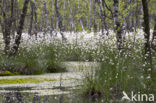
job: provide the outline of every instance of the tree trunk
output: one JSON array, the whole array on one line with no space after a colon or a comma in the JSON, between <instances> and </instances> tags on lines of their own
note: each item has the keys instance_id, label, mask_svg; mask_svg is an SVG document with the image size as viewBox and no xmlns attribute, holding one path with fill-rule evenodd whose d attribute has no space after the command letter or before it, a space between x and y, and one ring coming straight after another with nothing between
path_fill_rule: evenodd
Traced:
<instances>
[{"instance_id":1,"label":"tree trunk","mask_svg":"<svg viewBox=\"0 0 156 103\"><path fill-rule=\"evenodd\" d=\"M45 0L43 0L44 12L45 12L46 24L48 25L49 24L48 13L47 11L46 4Z\"/></svg>"},{"instance_id":2,"label":"tree trunk","mask_svg":"<svg viewBox=\"0 0 156 103\"><path fill-rule=\"evenodd\" d=\"M148 4L147 0L142 0L143 12L144 25L144 29L145 35L144 33L145 41L145 45L144 43L145 47L145 71L144 69L145 73L145 77L147 81L145 81L146 83L147 88L149 89L151 84L150 80L152 80L147 78L152 78L152 59L151 55L150 40L149 42L150 36L150 32L149 21L149 17Z\"/></svg>"},{"instance_id":3,"label":"tree trunk","mask_svg":"<svg viewBox=\"0 0 156 103\"><path fill-rule=\"evenodd\" d=\"M13 21L12 26L13 24L12 28L11 33L12 38L15 39L15 35L17 28L17 18L15 18L19 16L17 16L18 14L18 1L16 0L14 0L13 13Z\"/></svg>"},{"instance_id":4,"label":"tree trunk","mask_svg":"<svg viewBox=\"0 0 156 103\"><path fill-rule=\"evenodd\" d=\"M91 14L92 10L91 8L92 6L92 0L90 0L89 13L89 15L88 20L89 18L88 22L89 20L88 28L91 32L92 19L91 18L92 14L91 16L92 12Z\"/></svg>"},{"instance_id":5,"label":"tree trunk","mask_svg":"<svg viewBox=\"0 0 156 103\"><path fill-rule=\"evenodd\" d=\"M107 35L108 35L107 25L105 21L105 15L104 17L105 13L104 7L102 8L101 4L103 3L99 0L98 0L99 10L100 12L99 13L101 21L101 28L102 32L101 30L103 36L104 34L104 29L107 30L106 36ZM104 5L103 4L103 6L104 6Z\"/></svg>"},{"instance_id":6,"label":"tree trunk","mask_svg":"<svg viewBox=\"0 0 156 103\"><path fill-rule=\"evenodd\" d=\"M82 19L80 17L80 24L83 31L84 33L85 29L84 28Z\"/></svg>"},{"instance_id":7,"label":"tree trunk","mask_svg":"<svg viewBox=\"0 0 156 103\"><path fill-rule=\"evenodd\" d=\"M13 55L17 53L19 47L22 34L22 32L24 25L25 18L27 11L29 0L25 0L24 3L21 16L20 19L18 28L17 32L17 36L16 36L14 45L11 50L11 54L9 55Z\"/></svg>"},{"instance_id":8,"label":"tree trunk","mask_svg":"<svg viewBox=\"0 0 156 103\"><path fill-rule=\"evenodd\" d=\"M10 42L11 38L10 37L12 26L13 20L14 6L14 0L11 0L11 4L9 5L7 5L6 1L2 1L2 7L4 7L0 9L2 9L2 13L3 19L4 20L2 24L0 25L2 25L2 29L4 41L5 44L4 51L7 55L10 49ZM8 8L10 9L11 9L11 14L12 15L8 16L8 11L9 13ZM10 8L9 7L10 5Z\"/></svg>"},{"instance_id":9,"label":"tree trunk","mask_svg":"<svg viewBox=\"0 0 156 103\"><path fill-rule=\"evenodd\" d=\"M65 16L66 4L66 0L64 0L64 4L63 9L64 13L63 11L63 18L62 19L64 25L65 23ZM67 29L65 25L64 28L65 31Z\"/></svg>"},{"instance_id":10,"label":"tree trunk","mask_svg":"<svg viewBox=\"0 0 156 103\"><path fill-rule=\"evenodd\" d=\"M15 14L14 9L16 6L15 5L17 4L14 4L18 1L14 0L11 0L11 20L12 18L11 24L11 36L14 37L15 33L15 27L12 26L13 25L17 22L14 21L16 21L14 16Z\"/></svg>"},{"instance_id":11,"label":"tree trunk","mask_svg":"<svg viewBox=\"0 0 156 103\"><path fill-rule=\"evenodd\" d=\"M94 16L94 31L96 34L97 30L97 20L96 16L97 12L96 7L96 0L93 0L93 4Z\"/></svg>"},{"instance_id":12,"label":"tree trunk","mask_svg":"<svg viewBox=\"0 0 156 103\"><path fill-rule=\"evenodd\" d=\"M89 14L87 12L86 17L86 25L88 28L89 30L89 22L88 17L89 19ZM89 8L88 7L87 1L89 0L84 0L85 2L85 8Z\"/></svg>"},{"instance_id":13,"label":"tree trunk","mask_svg":"<svg viewBox=\"0 0 156 103\"><path fill-rule=\"evenodd\" d=\"M63 30L62 20L59 10L57 2L59 1L55 0L55 9L58 23L58 26L60 30L60 32L62 36L62 41L65 42L66 42L66 39L63 33L64 29Z\"/></svg>"},{"instance_id":14,"label":"tree trunk","mask_svg":"<svg viewBox=\"0 0 156 103\"><path fill-rule=\"evenodd\" d=\"M145 36L144 34L145 40L145 53L146 55L149 50L150 46L149 40L150 38L150 31L149 22L149 18L148 5L146 0L142 0L143 9L144 17L143 16L144 22L144 28Z\"/></svg>"},{"instance_id":15,"label":"tree trunk","mask_svg":"<svg viewBox=\"0 0 156 103\"><path fill-rule=\"evenodd\" d=\"M53 18L54 20L53 15L53 11L50 12L52 12L51 15L51 35L52 37L52 32L54 29L54 24L53 26L54 22ZM53 9L53 0L51 0L51 4L52 2L51 6L52 4L51 9Z\"/></svg>"},{"instance_id":16,"label":"tree trunk","mask_svg":"<svg viewBox=\"0 0 156 103\"><path fill-rule=\"evenodd\" d=\"M123 47L122 38L122 29L121 24L118 18L119 16L119 0L113 0L114 2L113 7L114 5L114 17L115 29L117 41L117 47L120 51Z\"/></svg>"},{"instance_id":17,"label":"tree trunk","mask_svg":"<svg viewBox=\"0 0 156 103\"><path fill-rule=\"evenodd\" d=\"M10 41L11 37L10 39L11 26L9 25L10 23L10 19L9 21L7 17L7 20L5 17L4 23L6 23L1 25L3 25L2 28L4 41L5 45L4 50L5 54L9 54L8 53L10 49Z\"/></svg>"},{"instance_id":18,"label":"tree trunk","mask_svg":"<svg viewBox=\"0 0 156 103\"><path fill-rule=\"evenodd\" d=\"M70 1L68 0L68 4L70 8L70 21L71 19L70 24L71 28L70 31L74 31L74 17L72 15L72 11L73 13L70 3Z\"/></svg>"},{"instance_id":19,"label":"tree trunk","mask_svg":"<svg viewBox=\"0 0 156 103\"><path fill-rule=\"evenodd\" d=\"M152 45L153 49L155 49L156 51L156 20L155 18L155 23L153 31L152 41Z\"/></svg>"},{"instance_id":20,"label":"tree trunk","mask_svg":"<svg viewBox=\"0 0 156 103\"><path fill-rule=\"evenodd\" d=\"M35 35L37 40L37 37L38 28L37 23L37 9L36 2L37 1L33 0L34 6L34 14L35 18L34 23L35 21L34 27L35 31L34 29L34 33Z\"/></svg>"},{"instance_id":21,"label":"tree trunk","mask_svg":"<svg viewBox=\"0 0 156 103\"><path fill-rule=\"evenodd\" d=\"M31 11L30 10L31 14L30 12L31 15L30 19L30 23L28 31L29 36L30 35L32 35L32 30L33 22L34 10L34 5L33 1L30 1Z\"/></svg>"}]
</instances>

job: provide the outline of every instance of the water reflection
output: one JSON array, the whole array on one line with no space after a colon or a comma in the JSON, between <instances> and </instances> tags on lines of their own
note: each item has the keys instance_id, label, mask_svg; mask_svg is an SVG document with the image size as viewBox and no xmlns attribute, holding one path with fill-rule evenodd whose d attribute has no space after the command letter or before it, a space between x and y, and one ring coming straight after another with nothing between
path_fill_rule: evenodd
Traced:
<instances>
[{"instance_id":1,"label":"water reflection","mask_svg":"<svg viewBox=\"0 0 156 103\"><path fill-rule=\"evenodd\" d=\"M11 92L9 93L4 93L3 96L4 94L3 98L4 99L0 101L0 103L65 103L64 100L64 94L62 94L59 96L39 96L36 94L25 94L18 92ZM2 93L1 95L2 97Z\"/></svg>"},{"instance_id":2,"label":"water reflection","mask_svg":"<svg viewBox=\"0 0 156 103\"><path fill-rule=\"evenodd\" d=\"M68 94L67 96L67 94L55 95L50 95L40 96L36 94L32 93L34 94L30 93L14 92L12 92L8 93L4 93L0 94L0 98L3 98L1 99L0 99L0 103L105 103L99 100L93 100L89 98L88 99L81 96L76 95L72 94Z\"/></svg>"},{"instance_id":3,"label":"water reflection","mask_svg":"<svg viewBox=\"0 0 156 103\"><path fill-rule=\"evenodd\" d=\"M39 96L35 95L34 95L32 103L40 103L40 101Z\"/></svg>"},{"instance_id":4,"label":"water reflection","mask_svg":"<svg viewBox=\"0 0 156 103\"><path fill-rule=\"evenodd\" d=\"M23 100L22 96L20 92L16 92L12 93L6 93L5 96L5 100L6 98L5 103L17 103L15 102L20 103L24 103Z\"/></svg>"},{"instance_id":5,"label":"water reflection","mask_svg":"<svg viewBox=\"0 0 156 103\"><path fill-rule=\"evenodd\" d=\"M63 87L45 88L39 88L15 87L10 87L8 88L0 88L0 103L106 103L106 101L104 97L98 98L95 96L96 97L82 95L79 89L74 89L71 87ZM112 103L122 103L120 102L109 102Z\"/></svg>"}]
</instances>

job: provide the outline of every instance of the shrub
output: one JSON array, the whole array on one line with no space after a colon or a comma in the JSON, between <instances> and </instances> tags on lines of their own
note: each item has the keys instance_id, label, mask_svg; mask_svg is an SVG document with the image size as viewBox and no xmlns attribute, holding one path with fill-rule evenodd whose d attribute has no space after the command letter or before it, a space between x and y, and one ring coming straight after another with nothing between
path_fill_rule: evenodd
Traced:
<instances>
[{"instance_id":1,"label":"shrub","mask_svg":"<svg viewBox=\"0 0 156 103\"><path fill-rule=\"evenodd\" d=\"M1 55L0 62L0 68L3 70L7 70L11 72L19 72L21 74L40 74L48 72L61 72L65 71L65 68L60 66L60 62L62 61L62 56L61 58L60 51L62 50L57 50L60 48L57 45L53 44L45 45L47 44L41 44L37 45L34 45L30 47L24 47L26 46L20 47L18 52L15 56L9 57L6 55L5 54Z\"/></svg>"},{"instance_id":2,"label":"shrub","mask_svg":"<svg viewBox=\"0 0 156 103\"><path fill-rule=\"evenodd\" d=\"M154 73L154 72L156 72L155 68L153 71L153 75L150 87L151 88L150 91L148 89L145 84L146 78L144 78L144 74L145 75L143 64L144 66L142 45L136 44L135 46L127 49L125 49L121 52L120 52L116 49L111 48L107 46L100 47L103 49L103 53L101 54L100 54L103 59L100 60L101 66L100 64L100 68L96 69L95 70L94 72L90 72L86 74L86 78L84 80L83 94L95 97L93 96L101 96L101 95L105 96L106 100L104 101L108 102L113 99L117 100L118 99L116 98L121 99L122 95L122 91L127 91L125 92L129 94L132 92L130 91L141 92L151 92L155 94L156 86L155 79L156 77ZM153 67L156 65L154 61ZM99 57L98 55L97 58ZM154 58L153 61L155 60Z\"/></svg>"}]
</instances>

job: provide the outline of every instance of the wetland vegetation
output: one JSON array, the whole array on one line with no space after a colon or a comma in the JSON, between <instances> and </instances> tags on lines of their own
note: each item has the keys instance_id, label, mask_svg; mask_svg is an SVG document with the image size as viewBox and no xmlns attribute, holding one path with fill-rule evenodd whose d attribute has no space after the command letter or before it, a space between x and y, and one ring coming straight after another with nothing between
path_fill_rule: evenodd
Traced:
<instances>
[{"instance_id":1,"label":"wetland vegetation","mask_svg":"<svg viewBox=\"0 0 156 103\"><path fill-rule=\"evenodd\" d=\"M156 101L156 9L154 0L72 0L0 0L0 103L52 103L54 102L63 103L128 103L139 102L144 103Z\"/></svg>"}]
</instances>

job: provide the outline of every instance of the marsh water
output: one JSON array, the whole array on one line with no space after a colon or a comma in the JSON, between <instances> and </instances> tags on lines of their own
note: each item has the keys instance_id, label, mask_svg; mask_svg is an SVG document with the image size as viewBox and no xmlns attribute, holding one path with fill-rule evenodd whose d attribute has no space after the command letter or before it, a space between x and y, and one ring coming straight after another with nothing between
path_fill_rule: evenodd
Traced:
<instances>
[{"instance_id":1,"label":"marsh water","mask_svg":"<svg viewBox=\"0 0 156 103\"><path fill-rule=\"evenodd\" d=\"M98 67L99 64L98 63L90 62L63 62L62 65L66 67L68 72L60 73L51 73L40 75L19 76L6 76L0 77L0 79L4 79L31 78L41 78L54 79L54 81L48 81L37 83L28 83L22 84L24 83L6 84L1 84L0 87L0 103L92 103L90 102L96 103L100 103L104 102L104 98L100 98L98 99L92 100L92 98L83 96L81 93L83 87L82 86L82 82L86 73L89 71L94 69Z\"/></svg>"}]
</instances>

